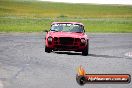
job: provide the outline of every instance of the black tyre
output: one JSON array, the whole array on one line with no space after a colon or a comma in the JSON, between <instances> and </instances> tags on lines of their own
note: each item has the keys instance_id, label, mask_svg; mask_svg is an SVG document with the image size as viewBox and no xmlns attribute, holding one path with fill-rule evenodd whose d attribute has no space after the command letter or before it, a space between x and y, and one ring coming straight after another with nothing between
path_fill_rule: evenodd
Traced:
<instances>
[{"instance_id":1,"label":"black tyre","mask_svg":"<svg viewBox=\"0 0 132 88\"><path fill-rule=\"evenodd\" d=\"M78 84L82 86L83 85L86 83L86 78L83 76L77 76L76 74L76 80Z\"/></svg>"},{"instance_id":2,"label":"black tyre","mask_svg":"<svg viewBox=\"0 0 132 88\"><path fill-rule=\"evenodd\" d=\"M87 56L89 52L89 42L88 42L85 49L82 51L82 55L85 56Z\"/></svg>"},{"instance_id":3,"label":"black tyre","mask_svg":"<svg viewBox=\"0 0 132 88\"><path fill-rule=\"evenodd\" d=\"M49 48L45 46L45 52L49 53L52 52L52 49Z\"/></svg>"}]
</instances>

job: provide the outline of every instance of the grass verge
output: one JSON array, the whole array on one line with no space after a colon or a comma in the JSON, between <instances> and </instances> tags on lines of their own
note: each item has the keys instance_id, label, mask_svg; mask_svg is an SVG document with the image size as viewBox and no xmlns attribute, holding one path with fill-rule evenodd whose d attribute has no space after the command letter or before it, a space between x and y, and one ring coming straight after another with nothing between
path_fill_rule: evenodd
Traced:
<instances>
[{"instance_id":1,"label":"grass verge","mask_svg":"<svg viewBox=\"0 0 132 88\"><path fill-rule=\"evenodd\" d=\"M45 30L50 29L50 24L54 21L73 21L82 22L85 26L85 30L88 32L106 32L119 33L119 32L123 33L127 33L132 32L132 6L128 6L112 5L100 5L80 4L76 4L56 3L45 2L29 1L19 1L1 0L0 3L0 32L39 32Z\"/></svg>"}]
</instances>

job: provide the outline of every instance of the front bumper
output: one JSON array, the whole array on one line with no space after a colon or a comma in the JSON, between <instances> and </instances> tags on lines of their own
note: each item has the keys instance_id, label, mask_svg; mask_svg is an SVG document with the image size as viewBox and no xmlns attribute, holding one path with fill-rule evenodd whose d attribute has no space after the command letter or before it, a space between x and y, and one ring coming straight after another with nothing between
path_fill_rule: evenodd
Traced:
<instances>
[{"instance_id":1,"label":"front bumper","mask_svg":"<svg viewBox=\"0 0 132 88\"><path fill-rule=\"evenodd\" d=\"M66 51L81 51L86 47L73 46L61 45L55 45L53 48L53 50Z\"/></svg>"}]
</instances>

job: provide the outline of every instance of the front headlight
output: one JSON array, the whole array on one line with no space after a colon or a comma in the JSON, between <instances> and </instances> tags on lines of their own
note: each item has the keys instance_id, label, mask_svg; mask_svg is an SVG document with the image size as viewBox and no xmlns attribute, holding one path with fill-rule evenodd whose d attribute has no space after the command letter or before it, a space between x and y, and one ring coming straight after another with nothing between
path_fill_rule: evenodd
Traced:
<instances>
[{"instance_id":1,"label":"front headlight","mask_svg":"<svg viewBox=\"0 0 132 88\"><path fill-rule=\"evenodd\" d=\"M52 37L48 37L48 42L52 42L53 38Z\"/></svg>"},{"instance_id":2,"label":"front headlight","mask_svg":"<svg viewBox=\"0 0 132 88\"><path fill-rule=\"evenodd\" d=\"M86 41L83 37L81 40L81 43L86 43Z\"/></svg>"}]
</instances>

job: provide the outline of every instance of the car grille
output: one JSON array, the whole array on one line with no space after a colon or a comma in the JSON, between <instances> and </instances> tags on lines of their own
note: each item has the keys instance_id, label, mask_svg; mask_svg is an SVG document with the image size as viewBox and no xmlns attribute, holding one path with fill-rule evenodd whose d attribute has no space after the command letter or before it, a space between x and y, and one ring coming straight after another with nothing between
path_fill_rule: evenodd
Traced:
<instances>
[{"instance_id":1,"label":"car grille","mask_svg":"<svg viewBox=\"0 0 132 88\"><path fill-rule=\"evenodd\" d=\"M80 39L78 38L65 37L59 37L61 38L57 37L54 37L54 44L57 45L61 45L59 44L64 45L77 45L80 41Z\"/></svg>"},{"instance_id":2,"label":"car grille","mask_svg":"<svg viewBox=\"0 0 132 88\"><path fill-rule=\"evenodd\" d=\"M73 44L74 40L74 38L64 37L60 37L60 44L69 45Z\"/></svg>"}]
</instances>

